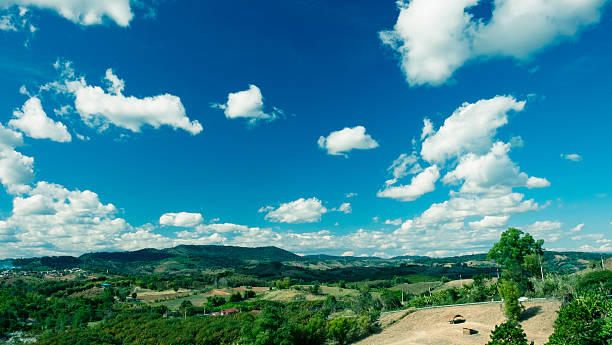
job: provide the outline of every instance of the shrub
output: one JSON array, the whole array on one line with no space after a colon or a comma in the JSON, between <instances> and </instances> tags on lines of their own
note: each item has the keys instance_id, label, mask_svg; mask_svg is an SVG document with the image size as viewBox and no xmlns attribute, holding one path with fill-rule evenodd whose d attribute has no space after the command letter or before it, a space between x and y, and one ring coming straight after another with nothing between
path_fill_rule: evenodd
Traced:
<instances>
[{"instance_id":1,"label":"shrub","mask_svg":"<svg viewBox=\"0 0 612 345\"><path fill-rule=\"evenodd\" d=\"M571 302L562 307L554 324L554 331L549 340L548 345L589 345L610 344L610 339L612 339L612 302L606 298L603 294L589 294L589 295L577 298Z\"/></svg>"},{"instance_id":2,"label":"shrub","mask_svg":"<svg viewBox=\"0 0 612 345\"><path fill-rule=\"evenodd\" d=\"M507 321L499 325L496 325L494 330L491 332L490 341L485 345L528 345L528 341L526 335L521 327L517 322L513 321ZM533 341L531 344L533 345Z\"/></svg>"},{"instance_id":3,"label":"shrub","mask_svg":"<svg viewBox=\"0 0 612 345\"><path fill-rule=\"evenodd\" d=\"M345 317L338 317L333 319L329 323L329 337L333 340L335 340L338 344L342 345L346 344L348 340L349 332L353 326L351 320Z\"/></svg>"}]
</instances>

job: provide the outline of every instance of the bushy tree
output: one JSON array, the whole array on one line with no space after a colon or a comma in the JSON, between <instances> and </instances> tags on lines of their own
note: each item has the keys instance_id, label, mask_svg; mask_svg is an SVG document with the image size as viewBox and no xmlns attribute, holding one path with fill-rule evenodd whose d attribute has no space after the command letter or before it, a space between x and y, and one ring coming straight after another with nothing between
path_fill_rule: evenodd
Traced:
<instances>
[{"instance_id":1,"label":"bushy tree","mask_svg":"<svg viewBox=\"0 0 612 345\"><path fill-rule=\"evenodd\" d=\"M585 296L579 297L562 307L558 313L554 326L554 331L549 340L548 345L603 345L612 343L612 302L602 294L594 294L592 293Z\"/></svg>"},{"instance_id":2,"label":"bushy tree","mask_svg":"<svg viewBox=\"0 0 612 345\"><path fill-rule=\"evenodd\" d=\"M500 264L507 267L519 266L523 266L525 256L532 254L536 254L542 250L543 240L535 241L531 235L527 233L524 234L521 230L514 228L510 228L501 234L500 242L495 243L488 253L487 258L494 260Z\"/></svg>"},{"instance_id":3,"label":"bushy tree","mask_svg":"<svg viewBox=\"0 0 612 345\"><path fill-rule=\"evenodd\" d=\"M286 318L279 306L269 305L258 315L253 325L250 325L244 328L243 337L243 343L255 345L292 345L291 332Z\"/></svg>"},{"instance_id":4,"label":"bushy tree","mask_svg":"<svg viewBox=\"0 0 612 345\"><path fill-rule=\"evenodd\" d=\"M501 297L503 299L502 308L503 311L508 320L513 321L518 321L519 318L522 311L522 309L518 301L519 295L518 285L514 281L502 279L498 284L498 290Z\"/></svg>"},{"instance_id":5,"label":"bushy tree","mask_svg":"<svg viewBox=\"0 0 612 345\"><path fill-rule=\"evenodd\" d=\"M526 335L521 327L517 322L509 320L499 325L496 325L494 330L492 330L490 338L492 339L485 345L529 345ZM533 345L533 341L531 344Z\"/></svg>"},{"instance_id":6,"label":"bushy tree","mask_svg":"<svg viewBox=\"0 0 612 345\"><path fill-rule=\"evenodd\" d=\"M334 340L340 345L346 344L349 339L349 332L353 326L350 319L342 316L343 317L338 317L331 320L329 324L329 337Z\"/></svg>"},{"instance_id":7,"label":"bushy tree","mask_svg":"<svg viewBox=\"0 0 612 345\"><path fill-rule=\"evenodd\" d=\"M243 299L242 296L239 291L236 291L232 293L229 298L229 302L239 302Z\"/></svg>"}]
</instances>

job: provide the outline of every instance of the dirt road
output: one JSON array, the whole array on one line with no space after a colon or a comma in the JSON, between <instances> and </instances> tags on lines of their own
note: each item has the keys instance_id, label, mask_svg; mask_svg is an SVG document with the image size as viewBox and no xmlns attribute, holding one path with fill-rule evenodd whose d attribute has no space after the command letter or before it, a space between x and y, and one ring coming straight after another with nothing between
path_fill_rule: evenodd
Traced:
<instances>
[{"instance_id":1,"label":"dirt road","mask_svg":"<svg viewBox=\"0 0 612 345\"><path fill-rule=\"evenodd\" d=\"M457 306L416 311L379 333L354 344L359 345L477 345L485 345L490 339L490 332L496 325L506 321L498 304L488 304L484 305ZM527 335L529 341L534 341L536 345L545 344L553 330L553 324L560 306L560 302L554 301L530 301L522 303L526 307L525 319L521 324ZM446 318L451 314L461 314L467 321L457 324L450 324ZM462 334L465 327L477 330L478 334L468 335Z\"/></svg>"}]
</instances>

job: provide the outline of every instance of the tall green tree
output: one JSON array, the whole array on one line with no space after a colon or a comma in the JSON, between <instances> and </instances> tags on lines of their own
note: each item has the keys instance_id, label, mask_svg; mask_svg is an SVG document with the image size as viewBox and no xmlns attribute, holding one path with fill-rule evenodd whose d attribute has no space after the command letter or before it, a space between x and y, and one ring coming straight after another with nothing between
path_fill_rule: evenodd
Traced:
<instances>
[{"instance_id":1,"label":"tall green tree","mask_svg":"<svg viewBox=\"0 0 612 345\"><path fill-rule=\"evenodd\" d=\"M495 243L493 247L489 250L487 258L494 260L498 263L506 267L523 266L525 262L524 260L525 256L532 254L538 254L542 252L543 240L536 241L530 234L524 233L520 230L515 228L510 228L505 231L502 234L499 242Z\"/></svg>"}]
</instances>

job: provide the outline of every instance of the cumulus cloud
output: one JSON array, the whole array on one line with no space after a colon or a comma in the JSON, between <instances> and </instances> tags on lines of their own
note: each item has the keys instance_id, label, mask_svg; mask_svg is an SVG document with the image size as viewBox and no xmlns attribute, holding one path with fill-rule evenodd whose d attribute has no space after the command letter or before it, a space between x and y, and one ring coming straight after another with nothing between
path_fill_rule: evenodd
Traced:
<instances>
[{"instance_id":1,"label":"cumulus cloud","mask_svg":"<svg viewBox=\"0 0 612 345\"><path fill-rule=\"evenodd\" d=\"M265 219L272 222L283 223L314 223L320 221L322 215L329 211L324 207L319 199L313 197L308 199L301 198L291 202L281 204L278 208L264 208L260 209L260 212L267 212Z\"/></svg>"},{"instance_id":2,"label":"cumulus cloud","mask_svg":"<svg viewBox=\"0 0 612 345\"><path fill-rule=\"evenodd\" d=\"M123 27L128 26L133 17L133 13L130 4L130 0L0 0L0 8L6 9L12 6L35 8L46 10L50 10L67 19L77 24L88 26L89 25L102 24L104 19L108 19Z\"/></svg>"},{"instance_id":3,"label":"cumulus cloud","mask_svg":"<svg viewBox=\"0 0 612 345\"><path fill-rule=\"evenodd\" d=\"M72 138L65 125L58 121L54 121L48 117L42 107L40 99L36 97L32 97L26 101L21 110L13 111L14 118L9 121L9 126L23 132L30 137L38 139L48 139L59 142L70 142Z\"/></svg>"},{"instance_id":4,"label":"cumulus cloud","mask_svg":"<svg viewBox=\"0 0 612 345\"><path fill-rule=\"evenodd\" d=\"M318 139L318 146L322 149L326 150L329 155L342 155L347 156L348 152L354 149L359 149L363 150L376 148L380 145L368 134L366 134L366 129L362 126L358 126L351 128L347 127L341 130L332 132L326 137L322 136Z\"/></svg>"},{"instance_id":5,"label":"cumulus cloud","mask_svg":"<svg viewBox=\"0 0 612 345\"><path fill-rule=\"evenodd\" d=\"M351 204L347 202L344 202L346 203L342 203L339 207L333 209L333 211L341 212L347 214L353 213L352 212Z\"/></svg>"},{"instance_id":6,"label":"cumulus cloud","mask_svg":"<svg viewBox=\"0 0 612 345\"><path fill-rule=\"evenodd\" d=\"M143 126L148 125L156 129L164 125L176 129L182 129L194 135L202 132L202 125L196 120L190 121L186 114L185 109L179 97L168 94L164 94L150 97L138 98L134 96L124 96L123 91L125 83L115 75L111 69L107 70L105 75L108 85L108 92L98 86L88 85L83 77L74 79L74 73L70 67L70 63L59 63L55 65L62 73L67 78L62 85L53 85L58 89L72 94L75 98L74 107L84 122L90 126L104 129L110 124L136 132L140 132Z\"/></svg>"},{"instance_id":7,"label":"cumulus cloud","mask_svg":"<svg viewBox=\"0 0 612 345\"><path fill-rule=\"evenodd\" d=\"M10 194L22 193L31 188L27 185L32 182L34 175L33 164L35 159L24 155L14 150L15 147L23 144L23 135L19 133L7 128L0 124L0 181Z\"/></svg>"},{"instance_id":8,"label":"cumulus cloud","mask_svg":"<svg viewBox=\"0 0 612 345\"><path fill-rule=\"evenodd\" d=\"M440 175L438 167L434 165L427 168L417 175L413 177L409 185L392 186L388 186L384 189L378 192L376 196L380 197L396 199L402 201L411 201L415 200L424 194L428 193L435 190L435 182L439 179Z\"/></svg>"},{"instance_id":9,"label":"cumulus cloud","mask_svg":"<svg viewBox=\"0 0 612 345\"><path fill-rule=\"evenodd\" d=\"M582 29L599 21L605 0L587 0L583 1L565 0L515 0L495 1L491 18L488 23L475 19L467 10L478 4L479 0L457 0L450 2L443 0L413 0L411 1L397 1L400 12L393 30L383 31L379 34L382 43L397 51L401 61L400 65L408 83L412 86L428 84L434 86L443 84L449 80L456 70L472 59L496 57L510 57L524 61L545 47L560 42L564 39L576 36Z\"/></svg>"},{"instance_id":10,"label":"cumulus cloud","mask_svg":"<svg viewBox=\"0 0 612 345\"><path fill-rule=\"evenodd\" d=\"M497 228L504 227L507 223L509 219L508 214L503 216L487 216L483 217L480 221L469 222L469 226L472 228Z\"/></svg>"},{"instance_id":11,"label":"cumulus cloud","mask_svg":"<svg viewBox=\"0 0 612 345\"><path fill-rule=\"evenodd\" d=\"M101 203L97 194L90 191L69 190L60 185L44 182L38 182L36 186L25 194L14 198L12 215L5 221L8 227L14 229L15 237L19 242L20 254L36 255L49 254L61 255L70 254L79 254L86 250L102 250L112 248L115 236L129 229L129 225L123 219L114 217L117 211L114 205Z\"/></svg>"},{"instance_id":12,"label":"cumulus cloud","mask_svg":"<svg viewBox=\"0 0 612 345\"><path fill-rule=\"evenodd\" d=\"M162 225L180 227L195 227L203 222L203 218L201 214L197 213L180 212L178 213L166 213L160 217L159 222Z\"/></svg>"},{"instance_id":13,"label":"cumulus cloud","mask_svg":"<svg viewBox=\"0 0 612 345\"><path fill-rule=\"evenodd\" d=\"M224 104L213 103L212 107L224 110L225 116L229 119L244 118L249 120L249 123L254 124L256 121L261 120L271 121L276 119L284 114L283 111L275 107L271 113L264 113L264 99L260 89L256 86L251 84L247 90L237 92L228 94L228 101Z\"/></svg>"},{"instance_id":14,"label":"cumulus cloud","mask_svg":"<svg viewBox=\"0 0 612 345\"><path fill-rule=\"evenodd\" d=\"M572 154L561 154L561 157L567 160L574 161L572 162L577 162L582 161L582 156L578 154L574 153Z\"/></svg>"},{"instance_id":15,"label":"cumulus cloud","mask_svg":"<svg viewBox=\"0 0 612 345\"><path fill-rule=\"evenodd\" d=\"M460 158L459 163L455 169L447 174L443 179L443 183L454 184L462 180L463 182L459 192L470 193L501 192L508 192L513 187L543 188L551 185L546 179L533 177L529 177L524 172L520 172L519 167L507 157L511 145L500 142L496 142L489 153L481 156L471 153L466 154Z\"/></svg>"},{"instance_id":16,"label":"cumulus cloud","mask_svg":"<svg viewBox=\"0 0 612 345\"><path fill-rule=\"evenodd\" d=\"M441 128L422 142L421 155L426 161L442 163L450 158L456 157L467 152L478 154L483 154L489 151L493 143L493 139L498 128L508 123L507 113L511 111L523 111L525 101L518 101L514 98L509 96L497 96L491 99L481 100L473 104L465 103L446 119Z\"/></svg>"}]
</instances>

